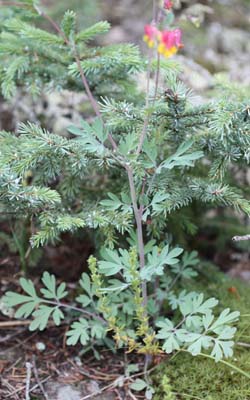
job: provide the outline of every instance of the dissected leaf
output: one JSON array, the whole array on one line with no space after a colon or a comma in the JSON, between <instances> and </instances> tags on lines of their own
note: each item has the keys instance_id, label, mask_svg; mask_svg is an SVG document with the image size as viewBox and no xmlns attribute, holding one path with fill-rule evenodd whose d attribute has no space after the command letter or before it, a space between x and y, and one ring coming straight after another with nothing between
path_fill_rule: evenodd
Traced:
<instances>
[{"instance_id":1,"label":"dissected leaf","mask_svg":"<svg viewBox=\"0 0 250 400\"><path fill-rule=\"evenodd\" d=\"M141 391L145 389L147 386L148 385L144 380L137 378L134 382L129 385L130 389L137 391Z\"/></svg>"},{"instance_id":2,"label":"dissected leaf","mask_svg":"<svg viewBox=\"0 0 250 400\"><path fill-rule=\"evenodd\" d=\"M79 321L74 322L71 326L71 328L66 334L67 337L68 335L67 344L70 345L75 345L79 340L82 345L86 345L88 342L90 338L89 339L88 327L89 329L88 321L83 318L80 318Z\"/></svg>"},{"instance_id":3,"label":"dissected leaf","mask_svg":"<svg viewBox=\"0 0 250 400\"><path fill-rule=\"evenodd\" d=\"M81 303L83 307L86 307L92 302L91 298L90 298L86 295L81 295L77 297L76 300L80 303Z\"/></svg>"},{"instance_id":4,"label":"dissected leaf","mask_svg":"<svg viewBox=\"0 0 250 400\"><path fill-rule=\"evenodd\" d=\"M61 322L64 318L64 314L63 313L59 308L55 308L52 314L52 317L56 326L59 326Z\"/></svg>"},{"instance_id":5,"label":"dissected leaf","mask_svg":"<svg viewBox=\"0 0 250 400\"><path fill-rule=\"evenodd\" d=\"M91 287L91 282L90 278L88 274L84 272L85 273L82 273L80 281L79 280L80 285L86 292L90 297L92 296Z\"/></svg>"},{"instance_id":6,"label":"dissected leaf","mask_svg":"<svg viewBox=\"0 0 250 400\"><path fill-rule=\"evenodd\" d=\"M35 289L34 285L31 280L26 279L24 278L20 278L20 284L23 290L27 293L33 298L37 298L36 290Z\"/></svg>"},{"instance_id":7,"label":"dissected leaf","mask_svg":"<svg viewBox=\"0 0 250 400\"><path fill-rule=\"evenodd\" d=\"M38 309L34 312L33 313L34 320L31 323L29 327L30 330L33 331L37 329L38 329L41 331L45 329L48 323L48 321L51 315L54 310L54 307L44 306L46 305L40 305Z\"/></svg>"}]
</instances>

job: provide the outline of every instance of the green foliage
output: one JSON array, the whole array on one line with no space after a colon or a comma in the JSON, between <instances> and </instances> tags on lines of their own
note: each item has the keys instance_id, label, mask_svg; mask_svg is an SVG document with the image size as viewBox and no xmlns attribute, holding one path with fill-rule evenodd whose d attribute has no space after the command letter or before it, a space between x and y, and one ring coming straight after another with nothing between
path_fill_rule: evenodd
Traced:
<instances>
[{"instance_id":1,"label":"green foliage","mask_svg":"<svg viewBox=\"0 0 250 400\"><path fill-rule=\"evenodd\" d=\"M155 400L159 400L163 398L163 393L165 395L163 383L166 376L169 377L174 396L181 400L185 400L190 397L206 400L219 400L223 398L230 400L236 400L234 399L244 400L249 397L249 378L243 376L238 373L227 366L219 363L215 365L213 361L203 357L199 356L193 358L187 354L178 354L175 359L169 362L165 369L160 372L158 376L162 376L162 380L160 388L158 382L153 386L156 388ZM238 353L236 363L239 368L249 373L249 353L245 351Z\"/></svg>"},{"instance_id":2,"label":"green foliage","mask_svg":"<svg viewBox=\"0 0 250 400\"><path fill-rule=\"evenodd\" d=\"M137 254L133 248L130 252L120 249L119 253L106 249L104 253L106 257L104 261L97 262L94 258L89 259L91 278L84 272L79 283L83 291L75 300L82 306L79 308L60 302L67 294L65 283L61 283L57 288L55 277L45 272L42 278L43 287L38 295L31 280L20 278L20 285L26 294L22 295L8 291L2 301L9 307L19 306L15 316L19 318L32 316L33 320L30 325L31 332L36 329L43 330L51 317L57 326L65 318L61 309L67 308L75 310L79 314L83 314L85 318L81 317L71 325L71 329L67 333L68 338L67 345L75 345L79 340L82 345L86 345L90 342L102 341L106 336L109 329L114 330L117 345L127 344L131 349L136 348L142 352L147 345L147 341L152 335L163 342L162 348L168 354L185 347L192 355L200 354L203 349L207 350L211 348L211 354L217 362L223 357L228 357L232 356L233 337L236 330L232 325L238 320L239 312L232 312L227 308L216 318L214 314L214 309L218 302L215 298L204 299L204 295L193 292L187 293L183 291L177 296L172 292L166 290L165 281L160 282L159 288L165 294L164 299L168 301L171 308L176 312L177 308L180 312L180 320L176 325L169 318L161 319L156 319L157 334L149 327L145 312L140 284L141 280L138 268ZM183 249L175 248L168 252L168 245L161 252L159 259L159 265L175 265L181 261L177 258L181 253ZM152 316L160 311L157 308L158 293L154 293L152 288L151 299L147 306L147 312ZM184 261L185 266L192 264L197 261L192 254L185 254ZM158 344L151 342L151 351L157 353ZM163 271L156 268L155 275L164 276ZM175 277L180 278L180 269L172 272ZM112 279L108 277L119 274L124 278ZM144 346L139 342L141 334L144 338ZM152 283L152 275L146 278ZM123 305L120 309L121 300ZM160 260L165 258L165 262Z\"/></svg>"},{"instance_id":3,"label":"green foliage","mask_svg":"<svg viewBox=\"0 0 250 400\"><path fill-rule=\"evenodd\" d=\"M79 32L76 36L76 43L79 42L86 42L92 39L96 36L99 35L104 34L109 31L110 27L109 23L106 21L100 21L102 22L98 22L90 27L84 30Z\"/></svg>"},{"instance_id":4,"label":"green foliage","mask_svg":"<svg viewBox=\"0 0 250 400\"><path fill-rule=\"evenodd\" d=\"M173 393L172 390L172 388L170 384L170 381L166 374L165 374L162 379L161 384L161 388L164 395L164 400L175 400L176 398Z\"/></svg>"},{"instance_id":5,"label":"green foliage","mask_svg":"<svg viewBox=\"0 0 250 400\"><path fill-rule=\"evenodd\" d=\"M223 357L230 357L233 353L232 347L233 343L232 339L235 333L236 329L229 326L238 320L239 312L232 312L228 309L223 310L216 320L211 310L217 305L218 301L213 298L211 298L203 302L204 297L203 294L190 293L186 295L182 292L178 299L171 299L175 310L178 303L182 317L182 321L176 327L171 320L166 319L157 323L160 330L156 337L164 340L163 348L167 353L171 353L175 350L179 350L182 347L187 346L187 351L193 355L197 355L201 353L203 349L213 348L211 354L217 362ZM212 337L215 333L216 337Z\"/></svg>"},{"instance_id":6,"label":"green foliage","mask_svg":"<svg viewBox=\"0 0 250 400\"><path fill-rule=\"evenodd\" d=\"M63 298L67 295L67 291L65 291L66 283L61 283L56 289L56 282L55 277L47 272L44 272L42 280L44 286L41 290L44 300L39 297L31 280L20 278L20 284L26 295L22 295L12 292L7 292L5 300L6 304L10 307L22 304L18 309L15 315L16 318L28 318L31 314L34 318L30 326L31 331L38 329L43 331L47 325L49 319L51 316L56 326L60 324L61 320L64 319L64 315L57 304ZM52 307L46 306L47 303L56 305ZM50 298L56 301L53 303L49 302Z\"/></svg>"},{"instance_id":7,"label":"green foliage","mask_svg":"<svg viewBox=\"0 0 250 400\"><path fill-rule=\"evenodd\" d=\"M237 324L236 342L241 342L238 343L234 352L234 358L230 361L231 367L220 362L215 364L212 360L208 359L203 356L197 356L193 358L188 354L181 352L168 361L167 364L162 364L157 370L154 375L154 387L156 391L155 396L155 400L165 398L165 381L168 381L175 396L183 400L189 397L195 397L208 400L211 399L215 400L224 399L234 400L237 399L244 400L249 397L249 377L243 373L250 374L249 356L249 348L243 347L240 343L249 343L249 285L239 281L233 280L217 270L214 266L208 265L204 265L205 269L205 276L201 277L198 285L198 289L202 291L208 296L215 294L219 299L221 308L228 306L234 310L240 310L241 316ZM188 290L197 289L197 281L195 285L190 281L188 285ZM232 285L237 289L238 297L228 290ZM241 372L231 368L234 367L240 368Z\"/></svg>"},{"instance_id":8,"label":"green foliage","mask_svg":"<svg viewBox=\"0 0 250 400\"><path fill-rule=\"evenodd\" d=\"M39 21L35 12L43 13L36 6L33 10L33 21L27 20L27 12L20 13L10 12L0 28L0 76L1 92L6 99L11 99L19 86L27 92L37 96L44 90L72 89L76 91L83 90L77 66L75 62L75 56L78 52L84 72L88 75L90 86L96 95L106 95L109 91L108 87L112 86L114 92L122 93L122 86L132 88L129 75L142 69L142 64L137 47L130 45L107 46L102 48L86 45L97 36L106 33L109 29L109 24L104 20L77 32L76 14L70 10L66 12L61 22L62 35L50 32L37 26ZM122 94L126 96L126 90ZM30 6L32 11L32 2Z\"/></svg>"},{"instance_id":9,"label":"green foliage","mask_svg":"<svg viewBox=\"0 0 250 400\"><path fill-rule=\"evenodd\" d=\"M67 315L61 310L73 311L78 319L73 321L67 334L67 344L74 345L79 341L84 347L105 344L111 339L112 346L155 356L163 351L169 354L181 349L197 356L202 350L209 352L216 361L232 356L233 339L236 331L235 325L240 313L225 308L218 313L215 308L219 302L214 298L195 291L177 293L176 285L180 282L188 286L188 281L196 276L199 262L196 252L186 253L171 236L169 225L172 216L178 211L180 216L174 223L194 233L196 228L185 213L185 208L193 203L204 204L207 208L230 207L250 215L249 201L224 178L231 165L249 164L249 115L244 101L227 98L199 106L192 103L192 94L177 77L175 63L163 63L162 79L168 90L157 92L158 78L157 71L152 93L140 93L136 83L139 73L145 73L146 64L137 47L132 44L91 47L90 42L98 34L103 35L109 28L109 23L101 22L78 32L75 12L67 11L59 25L52 24L58 33L52 33L19 16L11 16L4 22L0 39L1 80L2 90L7 98L13 97L18 87L31 89L35 93L48 89L65 88L77 91L84 89L95 114L68 128L70 135L64 137L52 133L38 125L28 122L20 125L17 135L6 132L1 132L0 171L0 197L2 210L31 218L35 228L30 239L31 246L38 247L59 240L62 232L74 232L83 227L94 231L102 244L96 250L98 259L93 256L89 258L90 277L84 273L80 281L81 292L75 299L80 307L60 301L67 295L65 282L57 286L54 276L44 272L42 280L43 286L39 294L30 280L21 278L20 283L25 295L7 291L4 300L9 307L18 306L16 318L32 318L30 330L45 329L51 319L58 326ZM152 398L153 390L147 381L136 380L130 389L137 391L145 389L147 398ZM39 15L51 21L45 13L35 6ZM31 173L32 183L26 183L26 176Z\"/></svg>"},{"instance_id":10,"label":"green foliage","mask_svg":"<svg viewBox=\"0 0 250 400\"><path fill-rule=\"evenodd\" d=\"M129 388L134 391L137 392L141 392L139 391L145 390L145 398L146 400L150 400L152 399L155 392L152 386L142 379L138 378L134 380L134 382L129 385Z\"/></svg>"}]
</instances>

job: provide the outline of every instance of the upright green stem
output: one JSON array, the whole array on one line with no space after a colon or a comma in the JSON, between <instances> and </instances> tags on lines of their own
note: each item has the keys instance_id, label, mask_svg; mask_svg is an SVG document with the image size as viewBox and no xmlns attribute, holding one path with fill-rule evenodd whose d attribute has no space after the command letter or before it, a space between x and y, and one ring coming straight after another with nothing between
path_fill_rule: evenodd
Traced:
<instances>
[{"instance_id":1,"label":"upright green stem","mask_svg":"<svg viewBox=\"0 0 250 400\"><path fill-rule=\"evenodd\" d=\"M140 138L139 139L139 143L137 148L136 153L137 154L139 155L142 150L143 144L146 136L149 120L149 115L147 114L145 119L144 122ZM151 55L148 61L147 76L146 99L146 109L148 109L149 103L149 89L150 81L151 63Z\"/></svg>"},{"instance_id":2,"label":"upright green stem","mask_svg":"<svg viewBox=\"0 0 250 400\"><path fill-rule=\"evenodd\" d=\"M159 83L160 69L160 55L161 54L157 53L157 66L155 80L155 89L153 101L153 106L155 103L158 90Z\"/></svg>"},{"instance_id":3,"label":"upright green stem","mask_svg":"<svg viewBox=\"0 0 250 400\"><path fill-rule=\"evenodd\" d=\"M155 21L157 12L157 7L156 0L153 0L153 6L152 11L153 17L153 21Z\"/></svg>"},{"instance_id":4,"label":"upright green stem","mask_svg":"<svg viewBox=\"0 0 250 400\"><path fill-rule=\"evenodd\" d=\"M138 246L140 265L140 270L142 270L145 266L145 260L144 243L143 239L142 220L142 214L140 208L137 203L137 198L134 181L133 175L133 171L130 166L126 166L126 169L129 181L130 190L133 208L136 222L137 230L137 236ZM147 286L145 281L143 281L142 284L142 288L143 304L146 311L147 299Z\"/></svg>"}]
</instances>

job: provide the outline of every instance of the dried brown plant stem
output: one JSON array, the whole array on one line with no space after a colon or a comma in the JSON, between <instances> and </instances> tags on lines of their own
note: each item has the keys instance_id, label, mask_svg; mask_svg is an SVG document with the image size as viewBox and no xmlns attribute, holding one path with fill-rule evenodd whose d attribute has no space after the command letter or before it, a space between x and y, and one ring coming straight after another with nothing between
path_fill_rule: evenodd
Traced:
<instances>
[{"instance_id":1,"label":"dried brown plant stem","mask_svg":"<svg viewBox=\"0 0 250 400\"><path fill-rule=\"evenodd\" d=\"M30 390L30 385L32 369L32 364L30 362L26 362L25 367L26 365L26 379L25 396L25 400L30 400L30 394L29 396Z\"/></svg>"},{"instance_id":2,"label":"dried brown plant stem","mask_svg":"<svg viewBox=\"0 0 250 400\"><path fill-rule=\"evenodd\" d=\"M38 385L40 389L43 394L44 398L47 400L49 400L48 394L47 394L41 381L39 377L39 376L36 364L36 358L34 354L32 357L32 359L33 369L36 380Z\"/></svg>"}]
</instances>

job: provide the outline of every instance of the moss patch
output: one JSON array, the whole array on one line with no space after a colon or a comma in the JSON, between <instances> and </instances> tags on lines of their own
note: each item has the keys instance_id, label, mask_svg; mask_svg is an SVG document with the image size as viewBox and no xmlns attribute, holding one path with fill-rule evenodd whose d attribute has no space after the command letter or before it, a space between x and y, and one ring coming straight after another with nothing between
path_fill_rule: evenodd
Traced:
<instances>
[{"instance_id":1,"label":"moss patch","mask_svg":"<svg viewBox=\"0 0 250 400\"><path fill-rule=\"evenodd\" d=\"M250 379L244 376L225 365L203 357L193 357L186 353L179 353L167 362L160 365L153 378L156 392L154 398L156 400L166 400L171 399L185 400L189 399L206 400L250 400ZM234 357L227 361L246 372L250 375L250 347L244 347L241 343L250 344L250 286L237 280L232 280L217 270L214 266L206 265L198 282L185 282L185 289L204 292L207 297L213 296L219 299L221 309L229 307L233 310L239 310L241 314L236 337L236 342L240 342L235 347ZM172 389L172 398L169 393L168 379Z\"/></svg>"}]
</instances>

